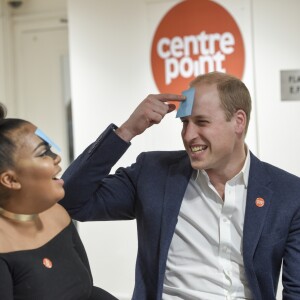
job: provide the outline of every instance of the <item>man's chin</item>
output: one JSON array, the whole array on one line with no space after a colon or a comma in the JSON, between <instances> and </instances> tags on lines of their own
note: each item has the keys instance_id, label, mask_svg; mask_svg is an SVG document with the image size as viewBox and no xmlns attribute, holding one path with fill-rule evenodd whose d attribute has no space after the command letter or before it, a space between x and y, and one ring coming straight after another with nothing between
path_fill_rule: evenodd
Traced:
<instances>
[{"instance_id":1,"label":"man's chin","mask_svg":"<svg viewBox=\"0 0 300 300\"><path fill-rule=\"evenodd\" d=\"M197 161L190 159L191 165L192 168L196 170L200 170L205 169L205 164L202 162Z\"/></svg>"}]
</instances>

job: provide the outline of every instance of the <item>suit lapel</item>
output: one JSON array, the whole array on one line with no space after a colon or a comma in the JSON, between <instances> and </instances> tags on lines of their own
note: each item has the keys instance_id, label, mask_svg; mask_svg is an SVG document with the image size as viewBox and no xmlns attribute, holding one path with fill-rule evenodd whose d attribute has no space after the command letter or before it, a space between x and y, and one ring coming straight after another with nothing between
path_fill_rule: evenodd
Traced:
<instances>
[{"instance_id":1,"label":"suit lapel","mask_svg":"<svg viewBox=\"0 0 300 300\"><path fill-rule=\"evenodd\" d=\"M246 204L243 238L243 250L245 259L252 259L254 252L260 236L271 201L273 191L268 187L270 184L270 179L268 174L263 167L261 162L251 153L251 161ZM186 188L192 173L192 169L187 155L186 157L179 162L170 166L166 185L161 225L160 248L160 271L164 270L164 264L177 222L177 218ZM256 200L261 197L264 201L263 206L260 206Z\"/></svg>"},{"instance_id":2,"label":"suit lapel","mask_svg":"<svg viewBox=\"0 0 300 300\"><path fill-rule=\"evenodd\" d=\"M162 217L161 224L160 246L159 259L159 293L162 288L163 278L165 271L166 262L169 248L173 235L177 222L179 212L185 191L193 170L192 170L188 156L186 155L184 158L169 167L168 177L166 183L164 200Z\"/></svg>"},{"instance_id":3,"label":"suit lapel","mask_svg":"<svg viewBox=\"0 0 300 300\"><path fill-rule=\"evenodd\" d=\"M271 200L273 192L270 187L270 179L268 174L265 170L262 164L256 157L251 154L251 161L249 178L248 187L246 207L245 216L243 238L243 245L244 261L245 265L250 263L250 261L252 265L252 258L254 254L257 244L259 240L268 211L271 204Z\"/></svg>"}]
</instances>

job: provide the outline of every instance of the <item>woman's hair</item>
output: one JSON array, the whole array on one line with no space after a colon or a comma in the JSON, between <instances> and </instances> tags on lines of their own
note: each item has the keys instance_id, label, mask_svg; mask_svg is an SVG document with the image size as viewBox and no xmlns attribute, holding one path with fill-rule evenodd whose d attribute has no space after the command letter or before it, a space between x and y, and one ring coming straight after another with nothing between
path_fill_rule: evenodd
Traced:
<instances>
[{"instance_id":1,"label":"woman's hair","mask_svg":"<svg viewBox=\"0 0 300 300\"><path fill-rule=\"evenodd\" d=\"M221 106L225 112L226 120L229 121L231 120L235 112L239 110L243 110L246 113L247 119L245 134L247 131L250 119L251 109L251 97L249 92L247 88L243 82L239 79L231 75L225 73L217 72L211 72L197 77L191 82L190 86L193 87L203 84L216 84L220 99L221 103Z\"/></svg>"},{"instance_id":2,"label":"woman's hair","mask_svg":"<svg viewBox=\"0 0 300 300\"><path fill-rule=\"evenodd\" d=\"M24 124L30 123L21 119L10 118L6 118L7 110L5 106L0 102L0 172L3 172L7 168L14 166L14 162L13 158L16 147L16 138L13 138L12 134L16 129L20 129Z\"/></svg>"}]
</instances>

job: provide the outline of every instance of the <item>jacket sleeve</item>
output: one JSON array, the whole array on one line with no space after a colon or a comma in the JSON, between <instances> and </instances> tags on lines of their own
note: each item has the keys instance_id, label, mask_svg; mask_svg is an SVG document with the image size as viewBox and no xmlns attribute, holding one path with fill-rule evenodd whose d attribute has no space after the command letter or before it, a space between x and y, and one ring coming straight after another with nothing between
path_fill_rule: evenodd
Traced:
<instances>
[{"instance_id":1,"label":"jacket sleeve","mask_svg":"<svg viewBox=\"0 0 300 300\"><path fill-rule=\"evenodd\" d=\"M112 124L104 131L96 141L92 144L67 168L62 177L64 181L65 195L64 199L60 202L66 209L73 219L81 221L104 220L125 220L134 218L135 182L139 168L135 164L128 168L121 168L113 175L108 175L111 169L126 151L130 145L115 134L114 130L116 126Z\"/></svg>"},{"instance_id":2,"label":"jacket sleeve","mask_svg":"<svg viewBox=\"0 0 300 300\"><path fill-rule=\"evenodd\" d=\"M10 271L9 270L8 266L4 260L0 259L0 298L3 299L8 300L12 300L14 299L13 294L13 283Z\"/></svg>"}]
</instances>

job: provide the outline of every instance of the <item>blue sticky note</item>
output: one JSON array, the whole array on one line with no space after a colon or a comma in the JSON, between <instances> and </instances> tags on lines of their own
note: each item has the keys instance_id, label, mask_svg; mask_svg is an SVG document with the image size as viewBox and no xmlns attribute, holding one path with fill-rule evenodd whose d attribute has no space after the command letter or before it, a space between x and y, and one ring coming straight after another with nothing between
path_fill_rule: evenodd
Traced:
<instances>
[{"instance_id":1,"label":"blue sticky note","mask_svg":"<svg viewBox=\"0 0 300 300\"><path fill-rule=\"evenodd\" d=\"M38 128L37 128L35 132L36 135L40 137L40 138L46 142L51 146L53 147L59 152L61 151L60 147L59 147L53 142Z\"/></svg>"},{"instance_id":2,"label":"blue sticky note","mask_svg":"<svg viewBox=\"0 0 300 300\"><path fill-rule=\"evenodd\" d=\"M180 117L184 117L188 116L192 114L192 110L194 101L195 92L195 88L191 88L182 92L183 95L186 96L186 100L182 101L177 111L176 118Z\"/></svg>"}]
</instances>

